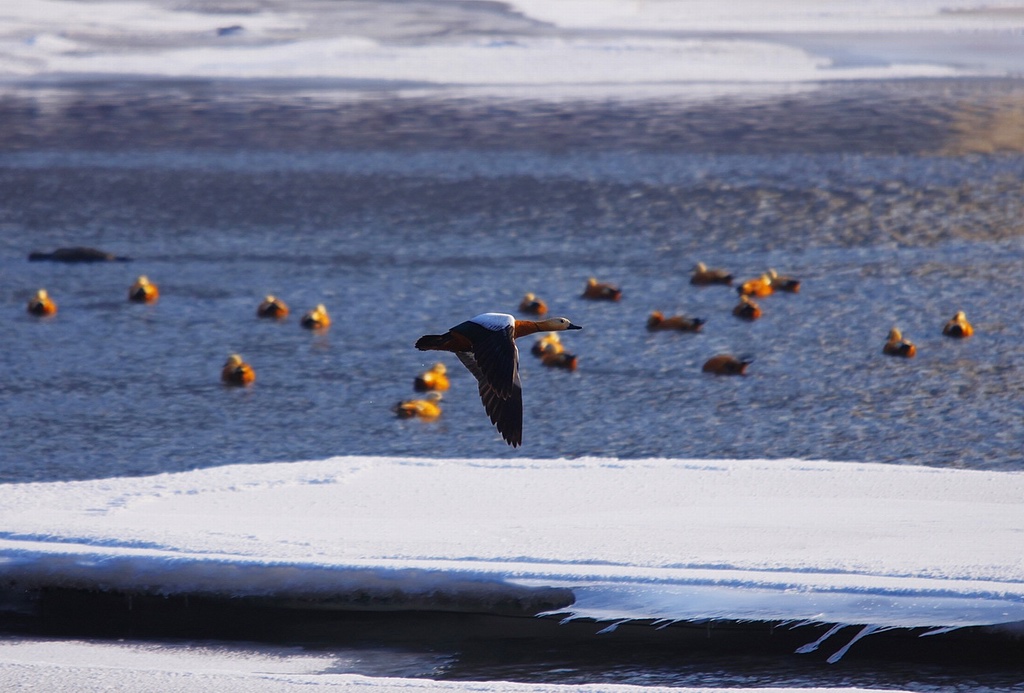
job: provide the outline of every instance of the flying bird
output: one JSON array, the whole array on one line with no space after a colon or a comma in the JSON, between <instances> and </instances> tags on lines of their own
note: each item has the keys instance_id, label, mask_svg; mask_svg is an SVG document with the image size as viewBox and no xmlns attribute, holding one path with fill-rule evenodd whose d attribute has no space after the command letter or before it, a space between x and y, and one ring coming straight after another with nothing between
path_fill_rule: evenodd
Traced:
<instances>
[{"instance_id":1,"label":"flying bird","mask_svg":"<svg viewBox=\"0 0 1024 693\"><path fill-rule=\"evenodd\" d=\"M481 399L488 416L506 442L514 448L522 444L522 391L519 370L519 354L514 339L533 333L583 329L564 317L552 318L538 321L518 320L508 313L484 313L459 324L442 335L425 335L414 344L418 350L452 351L476 378Z\"/></svg>"}]
</instances>

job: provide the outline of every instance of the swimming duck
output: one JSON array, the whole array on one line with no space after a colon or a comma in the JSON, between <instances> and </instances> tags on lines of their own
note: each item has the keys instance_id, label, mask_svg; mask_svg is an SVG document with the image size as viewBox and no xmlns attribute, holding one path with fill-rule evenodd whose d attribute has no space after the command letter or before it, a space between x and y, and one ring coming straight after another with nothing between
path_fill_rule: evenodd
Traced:
<instances>
[{"instance_id":1,"label":"swimming duck","mask_svg":"<svg viewBox=\"0 0 1024 693\"><path fill-rule=\"evenodd\" d=\"M151 282L146 275L140 275L134 284L129 289L128 297L130 301L144 303L154 303L159 297L159 291L157 286Z\"/></svg>"},{"instance_id":2,"label":"swimming duck","mask_svg":"<svg viewBox=\"0 0 1024 693\"><path fill-rule=\"evenodd\" d=\"M300 323L303 328L317 330L325 329L329 327L331 323L331 319L324 305L319 303L316 308L304 314L301 319Z\"/></svg>"},{"instance_id":3,"label":"swimming duck","mask_svg":"<svg viewBox=\"0 0 1024 693\"><path fill-rule=\"evenodd\" d=\"M770 269L768 273L772 289L793 293L799 293L801 283L800 280L792 277L778 274L775 269Z\"/></svg>"},{"instance_id":4,"label":"swimming duck","mask_svg":"<svg viewBox=\"0 0 1024 693\"><path fill-rule=\"evenodd\" d=\"M968 321L964 311L958 311L945 325L943 329L943 334L947 336L959 338L966 338L972 336L974 332L973 327Z\"/></svg>"},{"instance_id":5,"label":"swimming duck","mask_svg":"<svg viewBox=\"0 0 1024 693\"><path fill-rule=\"evenodd\" d=\"M289 309L286 303L273 295L267 295L257 308L257 316L261 318L276 319L285 319L289 313Z\"/></svg>"},{"instance_id":6,"label":"swimming duck","mask_svg":"<svg viewBox=\"0 0 1024 693\"><path fill-rule=\"evenodd\" d=\"M738 293L744 296L749 296L764 297L772 294L774 290L772 284L771 276L766 273L757 278L746 281L737 288Z\"/></svg>"},{"instance_id":7,"label":"swimming duck","mask_svg":"<svg viewBox=\"0 0 1024 693\"><path fill-rule=\"evenodd\" d=\"M47 316L54 315L57 311L57 305L49 296L45 289L39 289L33 298L28 301L27 306L27 310L30 314L38 316Z\"/></svg>"},{"instance_id":8,"label":"swimming duck","mask_svg":"<svg viewBox=\"0 0 1024 693\"><path fill-rule=\"evenodd\" d=\"M692 332L699 332L707 320L698 318L690 318L680 315L675 315L667 318L661 311L651 311L647 321L647 329L652 331L657 330L674 330Z\"/></svg>"},{"instance_id":9,"label":"swimming duck","mask_svg":"<svg viewBox=\"0 0 1024 693\"><path fill-rule=\"evenodd\" d=\"M452 351L478 380L480 396L488 416L507 443L514 448L522 444L522 391L519 373L519 354L514 340L518 338L539 332L583 329L562 316L538 321L518 320L512 315L500 313L484 313L459 324L442 335L425 335L414 344L418 350Z\"/></svg>"},{"instance_id":10,"label":"swimming duck","mask_svg":"<svg viewBox=\"0 0 1024 693\"><path fill-rule=\"evenodd\" d=\"M914 344L909 341L904 339L900 331L897 327L893 327L890 331L887 342L883 347L883 353L887 355L905 357L910 358L916 356L916 348Z\"/></svg>"},{"instance_id":11,"label":"swimming duck","mask_svg":"<svg viewBox=\"0 0 1024 693\"><path fill-rule=\"evenodd\" d=\"M519 305L519 311L528 314L540 316L545 315L548 309L545 302L532 293L526 293Z\"/></svg>"},{"instance_id":12,"label":"swimming duck","mask_svg":"<svg viewBox=\"0 0 1024 693\"><path fill-rule=\"evenodd\" d=\"M565 350L558 332L550 332L537 339L531 347L531 352L534 356L539 357L546 353L559 353Z\"/></svg>"},{"instance_id":13,"label":"swimming duck","mask_svg":"<svg viewBox=\"0 0 1024 693\"><path fill-rule=\"evenodd\" d=\"M221 377L222 382L227 385L238 386L246 386L255 381L255 373L251 365L245 362L239 354L232 354L228 358L223 367Z\"/></svg>"},{"instance_id":14,"label":"swimming duck","mask_svg":"<svg viewBox=\"0 0 1024 693\"><path fill-rule=\"evenodd\" d=\"M540 358L541 364L548 367L561 368L572 371L576 370L578 363L578 357L574 354L564 351L546 352L542 354Z\"/></svg>"},{"instance_id":15,"label":"swimming duck","mask_svg":"<svg viewBox=\"0 0 1024 693\"><path fill-rule=\"evenodd\" d=\"M582 297L586 299L620 301L622 292L621 289L616 286L609 283L599 282L594 277L590 277L587 282Z\"/></svg>"},{"instance_id":16,"label":"swimming duck","mask_svg":"<svg viewBox=\"0 0 1024 693\"><path fill-rule=\"evenodd\" d=\"M400 418L408 418L417 417L425 419L434 419L441 415L442 410L437 403L443 398L440 392L433 391L426 394L423 399L418 399L404 400L397 403L391 410Z\"/></svg>"},{"instance_id":17,"label":"swimming duck","mask_svg":"<svg viewBox=\"0 0 1024 693\"><path fill-rule=\"evenodd\" d=\"M732 314L742 319L752 321L758 319L762 316L762 311L759 305L746 295L740 295L740 301L733 309Z\"/></svg>"},{"instance_id":18,"label":"swimming duck","mask_svg":"<svg viewBox=\"0 0 1024 693\"><path fill-rule=\"evenodd\" d=\"M421 392L433 390L440 391L444 391L449 389L450 385L446 372L446 366L442 363L436 363L434 366L417 376L414 381L414 390Z\"/></svg>"},{"instance_id":19,"label":"swimming duck","mask_svg":"<svg viewBox=\"0 0 1024 693\"><path fill-rule=\"evenodd\" d=\"M733 278L732 274L723 269L710 269L702 262L698 262L695 266L689 282L694 285L705 285L720 284L731 285Z\"/></svg>"},{"instance_id":20,"label":"swimming duck","mask_svg":"<svg viewBox=\"0 0 1024 693\"><path fill-rule=\"evenodd\" d=\"M745 375L746 368L753 362L753 358L739 358L729 354L720 354L710 358L703 364L702 371L707 373L711 373L717 375Z\"/></svg>"}]
</instances>

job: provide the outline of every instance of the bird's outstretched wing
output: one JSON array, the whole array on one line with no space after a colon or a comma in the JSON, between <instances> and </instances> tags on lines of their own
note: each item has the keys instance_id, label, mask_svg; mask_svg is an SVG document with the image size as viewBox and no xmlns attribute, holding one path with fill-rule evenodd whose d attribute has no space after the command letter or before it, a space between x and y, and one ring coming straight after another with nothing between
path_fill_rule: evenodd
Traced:
<instances>
[{"instance_id":1,"label":"bird's outstretched wing","mask_svg":"<svg viewBox=\"0 0 1024 693\"><path fill-rule=\"evenodd\" d=\"M522 391L518 368L518 350L509 332L495 331L492 336L475 340L473 352L463 351L456 352L457 357L478 380L480 397L490 419L509 445L516 447L522 443Z\"/></svg>"}]
</instances>

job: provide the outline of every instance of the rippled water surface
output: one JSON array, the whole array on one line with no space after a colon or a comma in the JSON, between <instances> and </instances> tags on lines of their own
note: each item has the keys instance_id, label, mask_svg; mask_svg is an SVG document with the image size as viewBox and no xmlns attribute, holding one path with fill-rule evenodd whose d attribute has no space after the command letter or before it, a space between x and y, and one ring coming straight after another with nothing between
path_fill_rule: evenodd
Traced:
<instances>
[{"instance_id":1,"label":"rippled water surface","mask_svg":"<svg viewBox=\"0 0 1024 693\"><path fill-rule=\"evenodd\" d=\"M1017 82L975 84L848 87L762 101L539 103L371 95L337 100L333 94L211 94L204 85L125 92L111 86L65 92L20 91L3 98L0 167L0 308L6 316L0 356L2 481L134 475L230 463L320 458L334 455L796 457L1020 470L1024 342L1017 304L1024 287L1024 156L997 150L993 134L1022 113ZM506 447L486 419L472 378L451 355L440 355L455 376L438 422L397 420L389 408L412 393L412 378L437 359L412 348L416 338L485 311L514 311L527 290L586 328L563 339L580 360L576 373L546 369L524 352L525 437L520 451ZM763 298L764 318L749 324L730 316L735 290L689 285L690 268L699 260L749 279L770 268L802 278L802 292ZM135 259L129 263L74 265L26 261L28 252L72 245L96 246ZM703 334L648 333L645 318L654 309L707 318ZM703 360L723 350L756 357L746 378L717 378L700 373ZM255 386L241 391L220 386L219 367L231 352L240 352L258 371ZM578 297L589 275L622 285L621 303L588 302ZM916 360L884 358L881 345L894 324L919 346ZM266 292L285 298L294 314L281 324L256 320L254 309ZM146 273L163 292L156 306L129 305L126 288ZM40 320L25 314L25 301L44 286L61 306L56 318ZM335 321L322 335L299 329L297 316L322 301ZM971 340L944 339L940 327L962 309L978 329Z\"/></svg>"}]
</instances>

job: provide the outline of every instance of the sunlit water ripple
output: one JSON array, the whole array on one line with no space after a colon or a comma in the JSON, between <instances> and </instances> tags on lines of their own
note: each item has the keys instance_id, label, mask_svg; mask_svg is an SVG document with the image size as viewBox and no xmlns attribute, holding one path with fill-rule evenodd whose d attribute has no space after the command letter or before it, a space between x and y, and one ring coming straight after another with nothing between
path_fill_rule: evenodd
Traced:
<instances>
[{"instance_id":1,"label":"sunlit water ripple","mask_svg":"<svg viewBox=\"0 0 1024 693\"><path fill-rule=\"evenodd\" d=\"M494 133L519 120L572 130L550 112L559 106L524 103L490 113L457 146L436 132L417 147L407 133L422 132L407 101L370 99L364 107L404 114L394 147L370 124L372 148L358 146L358 132L324 140L322 149L259 147L260 133L273 131L274 118L233 123L218 140L210 131L220 111L200 93L175 97L208 105L212 115L179 131L166 124L124 142L94 144L100 104L115 97L100 90L36 113L35 132L52 132L33 146L12 138L0 160L0 303L8 319L0 359L0 405L8 425L0 444L3 481L134 475L222 464L359 454L480 456L791 457L1020 469L1022 336L1015 303L1024 287L1021 200L1024 160L1019 153L949 154L956 110L950 105L947 134L926 151L882 153L855 144L845 151L801 138L799 129L749 139L750 154L733 152L729 118L747 122L750 106L718 102L645 109L643 104L601 105L627 127L615 137L604 119L590 145L573 147L516 146ZM580 360L576 373L548 370L524 352L525 442L522 451L506 448L485 418L471 375L450 359L454 383L439 422L397 421L389 407L410 394L413 375L436 359L411 348L416 338L485 311L513 311L527 290L586 328L564 339ZM803 279L801 293L763 298L764 318L750 325L730 316L735 290L689 286L689 270L698 259L748 279L772 267ZM714 106L721 124L694 148L671 138L660 152L651 138L632 133L647 116L656 132L671 118L712 120ZM136 258L132 263L77 265L26 262L28 251L87 244ZM650 334L644 325L653 308L708 318L703 334ZM756 357L747 378L714 378L699 372L704 359L723 350ZM219 367L230 352L240 352L257 368L257 384L246 390L225 389L218 381ZM919 357L910 361L882 357L881 344L893 324L919 345ZM621 303L589 303L578 296L588 275L622 285ZM289 301L294 316L281 324L258 321L254 307L267 292ZM126 289L143 272L161 286L162 298L153 307L128 304ZM299 329L296 316L321 301L334 315L335 325L323 335ZM836 115L851 132L883 130L889 98L871 91L883 115ZM25 300L45 286L61 305L57 317L42 321L24 314ZM978 328L975 339L955 342L939 334L944 321L962 308ZM921 106L934 130L935 95L919 84ZM33 130L22 109L7 108L17 129ZM562 106L566 122L594 105ZM331 122L323 108L310 110L311 123ZM335 106L349 123L358 103ZM281 113L293 118L295 103L282 96ZM223 109L244 109L246 97L237 95ZM466 103L463 111L480 117L480 104ZM423 102L427 121L439 104ZM217 146L194 141L199 130Z\"/></svg>"}]
</instances>

